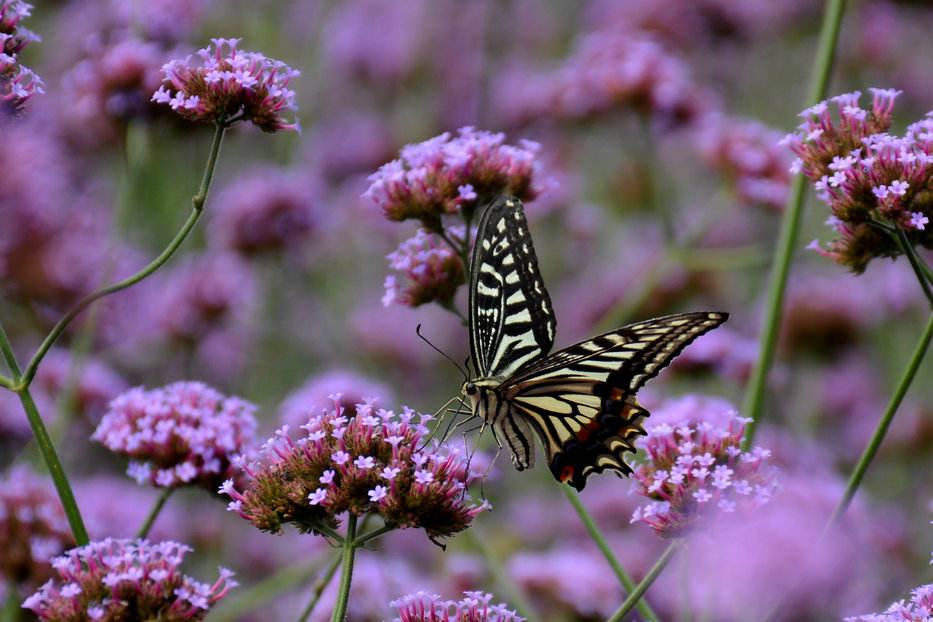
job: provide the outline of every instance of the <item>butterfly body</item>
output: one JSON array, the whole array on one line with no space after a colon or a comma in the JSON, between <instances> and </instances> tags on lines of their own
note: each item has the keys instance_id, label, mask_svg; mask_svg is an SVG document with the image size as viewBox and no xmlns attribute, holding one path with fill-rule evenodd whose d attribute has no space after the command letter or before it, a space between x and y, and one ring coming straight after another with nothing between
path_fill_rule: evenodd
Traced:
<instances>
[{"instance_id":1,"label":"butterfly body","mask_svg":"<svg viewBox=\"0 0 933 622\"><path fill-rule=\"evenodd\" d=\"M636 400L635 392L662 369L693 339L726 321L727 314L719 312L686 313L639 322L589 339L549 355L556 329L555 316L539 270L521 202L513 197L502 196L491 202L480 223L473 252L470 281L470 317L471 354L478 376L462 385L462 394L471 401L473 415L482 417L509 450L518 471L534 466L533 434L540 439L554 478L582 490L589 475L610 469L623 475L632 472L624 459L623 452L633 452L635 436L644 433L642 423L649 413Z\"/></svg>"}]
</instances>

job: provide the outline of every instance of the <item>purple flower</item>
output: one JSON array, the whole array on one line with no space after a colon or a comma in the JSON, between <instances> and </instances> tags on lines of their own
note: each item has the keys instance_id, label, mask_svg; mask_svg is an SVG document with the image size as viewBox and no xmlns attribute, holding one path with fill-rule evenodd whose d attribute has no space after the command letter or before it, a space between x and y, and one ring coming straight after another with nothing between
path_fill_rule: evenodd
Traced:
<instances>
[{"instance_id":1,"label":"purple flower","mask_svg":"<svg viewBox=\"0 0 933 622\"><path fill-rule=\"evenodd\" d=\"M401 150L400 158L384 165L368 179L372 182L365 194L379 205L388 219L394 221L417 219L428 232L442 231L441 217L461 212L469 222L473 212L482 202L500 194L511 194L528 203L539 195L548 187L534 178L540 172L536 156L541 145L523 139L518 147L504 144L505 135L476 130L471 127L462 127L455 138L446 133L419 144L409 144ZM469 185L470 192L461 191Z\"/></svg>"},{"instance_id":2,"label":"purple flower","mask_svg":"<svg viewBox=\"0 0 933 622\"><path fill-rule=\"evenodd\" d=\"M50 580L24 602L23 608L32 610L40 619L49 621L87 619L119 620L138 619L156 619L174 622L204 619L210 608L238 583L230 579L233 573L220 567L220 578L212 585L199 582L181 573L179 568L184 554L193 550L186 546L172 541L152 544L145 540L108 539L70 550L51 562L59 576L59 581Z\"/></svg>"},{"instance_id":3,"label":"purple flower","mask_svg":"<svg viewBox=\"0 0 933 622\"><path fill-rule=\"evenodd\" d=\"M510 72L503 74L501 87L496 92L509 93L509 97L496 98L512 121L526 121L543 117L575 120L586 119L608 114L622 107L631 108L667 127L689 123L708 107L708 97L694 82L688 65L656 37L628 29L604 28L582 36L577 46L555 69L538 73Z\"/></svg>"},{"instance_id":4,"label":"purple flower","mask_svg":"<svg viewBox=\"0 0 933 622\"><path fill-rule=\"evenodd\" d=\"M85 152L107 144L119 144L125 137L126 123L136 120L149 120L157 113L162 113L162 109L151 102L151 95L161 82L160 67L165 58L165 53L157 43L130 37L118 37L112 42L104 42L92 37L87 45L86 56L72 67L62 78L62 98L68 103L60 107L70 143Z\"/></svg>"},{"instance_id":5,"label":"purple flower","mask_svg":"<svg viewBox=\"0 0 933 622\"><path fill-rule=\"evenodd\" d=\"M391 396L392 392L388 386L350 370L336 368L312 376L298 389L285 398L279 407L279 420L293 427L298 427L307 422L313 409L317 407L324 407L333 403L335 396L346 414L355 414L355 404L364 402L369 398L376 396Z\"/></svg>"},{"instance_id":6,"label":"purple flower","mask_svg":"<svg viewBox=\"0 0 933 622\"><path fill-rule=\"evenodd\" d=\"M911 596L909 602L903 599L893 603L881 614L867 614L843 618L844 622L925 622L930 620L930 615L933 610L933 584L926 584L911 590Z\"/></svg>"},{"instance_id":7,"label":"purple flower","mask_svg":"<svg viewBox=\"0 0 933 622\"><path fill-rule=\"evenodd\" d=\"M790 176L788 172L789 159L779 145L781 134L757 121L737 119L716 113L707 114L700 122L696 139L700 156L713 168L721 172L733 185L738 199L744 204L758 204L777 210L783 209L789 190Z\"/></svg>"},{"instance_id":8,"label":"purple flower","mask_svg":"<svg viewBox=\"0 0 933 622\"><path fill-rule=\"evenodd\" d=\"M54 575L48 559L75 545L73 537L60 502L51 484L33 474L25 468L17 467L9 470L0 481L0 549L3 553L0 557L0 579L7 585L34 590Z\"/></svg>"},{"instance_id":9,"label":"purple flower","mask_svg":"<svg viewBox=\"0 0 933 622\"><path fill-rule=\"evenodd\" d=\"M425 229L419 229L415 237L403 242L397 250L387 256L391 268L405 272L408 283L404 286L399 284L394 274L387 276L385 282L386 292L382 300L384 307L396 303L414 307L436 301L444 305L450 305L459 286L465 282L464 269L462 262L450 245ZM456 244L463 244L465 235L463 226L448 229L447 233Z\"/></svg>"},{"instance_id":10,"label":"purple flower","mask_svg":"<svg viewBox=\"0 0 933 622\"><path fill-rule=\"evenodd\" d=\"M152 101L168 104L183 117L189 120L214 122L228 126L241 121L249 121L267 133L283 130L301 131L297 121L289 125L280 114L286 110L296 110L295 93L286 87L291 79L300 74L280 61L268 59L259 53L237 51L236 46L240 39L212 39L216 49L212 51L210 46L199 51L202 66L192 66L190 57L169 61L162 68L165 82L153 96Z\"/></svg>"},{"instance_id":11,"label":"purple flower","mask_svg":"<svg viewBox=\"0 0 933 622\"><path fill-rule=\"evenodd\" d=\"M19 54L28 43L39 40L38 35L21 26L20 21L31 14L32 5L20 0L0 0L0 104L9 111L15 112L35 93L44 93L42 80L19 62Z\"/></svg>"},{"instance_id":12,"label":"purple flower","mask_svg":"<svg viewBox=\"0 0 933 622\"><path fill-rule=\"evenodd\" d=\"M318 532L336 528L341 514L348 511L358 516L371 512L379 514L387 524L401 528L422 527L432 539L446 537L467 528L476 514L488 505L470 505L465 489L470 476L465 476L465 461L460 452L449 446L442 445L431 451L418 452L427 430L414 420L415 413L406 408L401 415L374 407L372 403L358 404L353 417L348 417L337 401L334 410L320 411L302 427L308 435L293 441L284 429L264 445L261 460L247 466L250 482L240 491L229 481L220 490L234 499L228 507L262 531L281 532L284 523L292 523L302 532ZM390 480L383 477L388 467L396 474ZM388 443L389 436L399 436L403 442Z\"/></svg>"},{"instance_id":13,"label":"purple flower","mask_svg":"<svg viewBox=\"0 0 933 622\"><path fill-rule=\"evenodd\" d=\"M221 482L235 474L234 461L250 458L253 454L256 423L253 414L256 407L236 397L226 397L201 382L179 382L159 389L147 391L141 387L130 390L111 402L108 411L91 438L117 453L132 458L127 473L141 482L147 480L160 487L176 487L186 485L201 485L214 491Z\"/></svg>"},{"instance_id":14,"label":"purple flower","mask_svg":"<svg viewBox=\"0 0 933 622\"><path fill-rule=\"evenodd\" d=\"M664 603L668 611L696 619L704 617L724 622L735 622L762 618L767 615L777 622L839 619L842 615L863 610L878 597L878 566L897 567L888 556L886 560L876 541L887 539L896 527L889 518L874 524L861 507L853 507L838 528L824 533L826 522L844 486L839 479L795 466L795 472L782 471L781 487L776 490L772 501L752 514L737 512L723 514L716 522L690 540L689 553L682 558L684 574L671 573L656 586L662 598L683 600ZM795 443L793 461L799 460L800 446ZM691 577L689 587L684 589L683 576Z\"/></svg>"},{"instance_id":15,"label":"purple flower","mask_svg":"<svg viewBox=\"0 0 933 622\"><path fill-rule=\"evenodd\" d=\"M251 269L238 255L231 253L191 255L166 275L159 302L159 322L171 337L185 344L199 343L209 334L219 332L244 318L255 298L256 282Z\"/></svg>"},{"instance_id":16,"label":"purple flower","mask_svg":"<svg viewBox=\"0 0 933 622\"><path fill-rule=\"evenodd\" d=\"M270 167L250 173L235 180L219 193L210 214L209 234L212 245L248 256L269 252L284 251L295 252L320 229L322 216L316 189L307 174Z\"/></svg>"},{"instance_id":17,"label":"purple flower","mask_svg":"<svg viewBox=\"0 0 933 622\"><path fill-rule=\"evenodd\" d=\"M636 491L653 501L636 509L631 520L647 522L659 536L666 538L677 537L712 524L723 513L751 511L768 502L776 485L771 475L761 465L770 453L758 447L749 452L742 452L740 446L746 421L732 413L728 426L719 426L707 421L673 424L656 421L647 428L647 437L638 441L639 447L646 452L645 462L635 467Z\"/></svg>"},{"instance_id":18,"label":"purple flower","mask_svg":"<svg viewBox=\"0 0 933 622\"><path fill-rule=\"evenodd\" d=\"M516 612L506 609L504 605L489 605L494 595L476 591L464 591L465 597L458 601L442 601L438 595L420 591L390 602L390 606L398 610L399 616L392 622L522 622L526 619L518 616Z\"/></svg>"},{"instance_id":19,"label":"purple flower","mask_svg":"<svg viewBox=\"0 0 933 622\"><path fill-rule=\"evenodd\" d=\"M843 94L800 113L805 122L783 140L798 157L792 168L792 172L801 172L813 183L819 197L829 205L831 216L829 223L838 236L825 250L815 246L820 253L860 274L872 259L878 257L897 257L901 252L892 229L900 228L907 236L910 243L933 249L933 229L928 231L925 226L933 212L929 208L925 190L933 177L933 116L909 126L903 138L889 133L894 102L900 91L872 89L873 100L870 111L858 107L859 92ZM835 103L837 121L830 112L830 102Z\"/></svg>"}]
</instances>

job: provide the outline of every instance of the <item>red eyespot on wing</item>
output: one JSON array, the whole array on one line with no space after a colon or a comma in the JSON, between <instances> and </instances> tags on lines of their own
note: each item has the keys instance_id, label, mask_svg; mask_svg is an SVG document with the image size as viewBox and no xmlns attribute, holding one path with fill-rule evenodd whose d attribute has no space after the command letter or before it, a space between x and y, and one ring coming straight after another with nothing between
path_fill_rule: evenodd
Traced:
<instances>
[{"instance_id":1,"label":"red eyespot on wing","mask_svg":"<svg viewBox=\"0 0 933 622\"><path fill-rule=\"evenodd\" d=\"M567 481L573 477L574 473L574 468L569 465L565 465L561 473L560 480L562 483Z\"/></svg>"}]
</instances>

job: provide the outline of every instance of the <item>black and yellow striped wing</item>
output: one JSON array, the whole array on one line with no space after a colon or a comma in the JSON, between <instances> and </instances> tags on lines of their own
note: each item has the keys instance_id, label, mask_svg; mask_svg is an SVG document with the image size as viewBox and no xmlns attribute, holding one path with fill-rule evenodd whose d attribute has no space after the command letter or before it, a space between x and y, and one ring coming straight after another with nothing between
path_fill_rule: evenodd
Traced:
<instances>
[{"instance_id":1,"label":"black and yellow striped wing","mask_svg":"<svg viewBox=\"0 0 933 622\"><path fill-rule=\"evenodd\" d=\"M589 475L607 470L628 474L631 470L624 458L624 452L634 452L634 437L644 433L642 423L649 414L637 401L636 391L665 367L694 339L724 322L728 314L716 312L697 312L658 318L630 325L579 343L534 362L499 385L496 391L509 406L507 417L521 418L538 434L546 453L549 467L555 478L582 490Z\"/></svg>"},{"instance_id":2,"label":"black and yellow striped wing","mask_svg":"<svg viewBox=\"0 0 933 622\"><path fill-rule=\"evenodd\" d=\"M532 361L546 355L552 346L556 328L556 322L548 293L543 285L521 201L513 197L500 196L487 207L480 222L472 256L469 297L469 322L472 360L480 377L507 377Z\"/></svg>"},{"instance_id":3,"label":"black and yellow striped wing","mask_svg":"<svg viewBox=\"0 0 933 622\"><path fill-rule=\"evenodd\" d=\"M471 353L478 377L463 384L462 393L471 400L474 414L482 417L509 448L514 466L520 470L534 465L533 433L539 436L554 478L582 490L589 475L609 469L623 475L632 472L622 454L634 450L634 436L645 433L641 425L649 413L638 403L634 393L674 359L692 340L726 321L727 313L701 312L669 316L632 324L548 355L557 328L554 313L539 270L521 202L513 197L499 197L488 207L480 223L474 248L470 284L470 317Z\"/></svg>"}]
</instances>

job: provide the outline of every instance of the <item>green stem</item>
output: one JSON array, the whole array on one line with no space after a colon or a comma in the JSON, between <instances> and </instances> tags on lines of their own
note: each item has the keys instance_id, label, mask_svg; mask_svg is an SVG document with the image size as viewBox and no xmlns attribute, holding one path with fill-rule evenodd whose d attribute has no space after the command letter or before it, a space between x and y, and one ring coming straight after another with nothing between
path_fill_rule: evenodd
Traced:
<instances>
[{"instance_id":1,"label":"green stem","mask_svg":"<svg viewBox=\"0 0 933 622\"><path fill-rule=\"evenodd\" d=\"M913 380L933 337L933 314L931 314L920 340L896 389L872 437L864 451L850 478L845 491L830 520L827 529L834 525L847 510L872 460L879 449L896 411Z\"/></svg>"},{"instance_id":2,"label":"green stem","mask_svg":"<svg viewBox=\"0 0 933 622\"><path fill-rule=\"evenodd\" d=\"M136 534L135 538L146 538L150 530L156 519L166 502L176 488L163 488L144 522L140 527Z\"/></svg>"},{"instance_id":3,"label":"green stem","mask_svg":"<svg viewBox=\"0 0 933 622\"><path fill-rule=\"evenodd\" d=\"M38 447L55 486L77 546L84 546L90 541L72 490L44 423L28 388L21 380L20 370L4 330L0 325L0 350L5 358L16 383L19 387L16 391L22 404Z\"/></svg>"},{"instance_id":4,"label":"green stem","mask_svg":"<svg viewBox=\"0 0 933 622\"><path fill-rule=\"evenodd\" d=\"M86 296L64 315L44 340L27 366L20 381L24 386L28 386L34 377L39 364L53 344L75 318L79 314L92 303L104 297L132 286L150 275L163 265L179 248L199 218L204 204L213 174L226 125L217 125L209 156L198 193L192 199L193 210L179 232L164 251L151 263L139 272L119 282L100 289Z\"/></svg>"},{"instance_id":5,"label":"green stem","mask_svg":"<svg viewBox=\"0 0 933 622\"><path fill-rule=\"evenodd\" d=\"M636 588L635 583L619 562L605 538L593 519L580 500L578 495L569 486L559 485L561 489L581 520L591 538L601 552L625 590L627 594L633 593ZM636 606L644 618L656 622L660 619L645 600L639 600Z\"/></svg>"},{"instance_id":6,"label":"green stem","mask_svg":"<svg viewBox=\"0 0 933 622\"><path fill-rule=\"evenodd\" d=\"M361 536L356 539L356 543L358 547L373 539L397 528L393 525L385 525Z\"/></svg>"},{"instance_id":7,"label":"green stem","mask_svg":"<svg viewBox=\"0 0 933 622\"><path fill-rule=\"evenodd\" d=\"M347 528L343 543L343 553L341 563L341 573L340 582L333 612L330 622L344 622L346 616L352 579L355 552L357 547L356 536L356 526L357 518L354 514L350 513L347 520Z\"/></svg>"},{"instance_id":8,"label":"green stem","mask_svg":"<svg viewBox=\"0 0 933 622\"><path fill-rule=\"evenodd\" d=\"M764 324L760 341L760 349L744 404L742 414L753 419L746 428L744 446L750 447L757 425L761 419L769 373L774 360L779 330L781 324L784 296L791 260L796 247L802 217L804 192L806 181L802 175L797 175L788 199L774 256L774 269L769 287ZM845 6L845 0L828 0L824 16L815 66L807 94L807 106L814 105L825 98Z\"/></svg>"},{"instance_id":9,"label":"green stem","mask_svg":"<svg viewBox=\"0 0 933 622\"><path fill-rule=\"evenodd\" d=\"M896 227L894 231L895 238L902 251L907 258L912 268L929 303L933 308L933 292L931 292L929 277L929 268L916 253L902 229Z\"/></svg>"},{"instance_id":10,"label":"green stem","mask_svg":"<svg viewBox=\"0 0 933 622\"><path fill-rule=\"evenodd\" d=\"M665 551L646 576L630 594L626 600L614 614L609 618L608 622L620 622L624 617L637 603L660 574L683 543L682 539L677 539L672 542Z\"/></svg>"},{"instance_id":11,"label":"green stem","mask_svg":"<svg viewBox=\"0 0 933 622\"><path fill-rule=\"evenodd\" d=\"M320 599L325 589L332 579L337 569L341 564L342 556L335 555L330 565L324 574L316 579L313 585L313 589L312 596L305 609L298 619L298 622L305 622L310 616Z\"/></svg>"}]
</instances>

